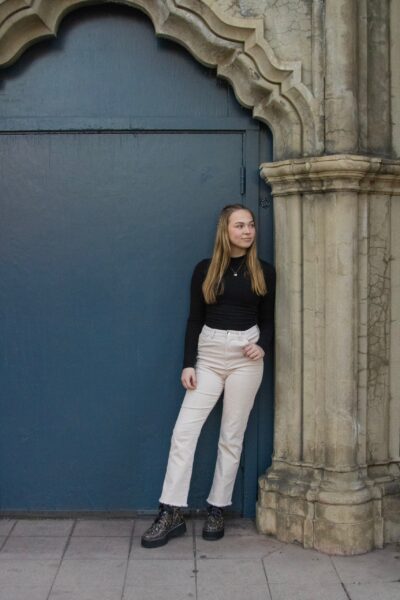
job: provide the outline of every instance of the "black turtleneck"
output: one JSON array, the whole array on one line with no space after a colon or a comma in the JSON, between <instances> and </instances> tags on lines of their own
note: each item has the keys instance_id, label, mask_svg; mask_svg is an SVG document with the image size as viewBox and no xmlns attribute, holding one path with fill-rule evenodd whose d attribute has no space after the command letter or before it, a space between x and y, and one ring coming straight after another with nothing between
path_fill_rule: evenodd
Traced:
<instances>
[{"instance_id":1,"label":"black turtleneck","mask_svg":"<svg viewBox=\"0 0 400 600\"><path fill-rule=\"evenodd\" d=\"M192 275L190 309L185 338L184 367L194 367L196 362L198 338L204 324L212 328L226 330L246 330L257 324L260 329L260 337L257 343L267 353L270 349L274 331L274 317L275 283L276 277L274 267L269 263L260 261L263 270L268 293L264 296L257 296L251 289L251 281L244 262L244 257L232 258L223 279L224 289L223 293L217 296L217 303L206 305L202 291L202 285L210 263L210 259L204 259L197 264ZM233 272L237 272L236 277Z\"/></svg>"}]
</instances>

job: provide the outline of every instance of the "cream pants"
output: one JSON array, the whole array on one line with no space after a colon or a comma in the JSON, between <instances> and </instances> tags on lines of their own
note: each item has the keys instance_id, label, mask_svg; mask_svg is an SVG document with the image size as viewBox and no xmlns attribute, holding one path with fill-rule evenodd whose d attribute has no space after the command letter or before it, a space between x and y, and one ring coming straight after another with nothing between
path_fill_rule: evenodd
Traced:
<instances>
[{"instance_id":1,"label":"cream pants","mask_svg":"<svg viewBox=\"0 0 400 600\"><path fill-rule=\"evenodd\" d=\"M207 500L209 504L222 507L232 504L232 494L241 456L244 434L257 391L261 383L263 372L263 359L253 360L243 355L243 347L249 343L256 343L259 337L259 327L255 326L245 331L229 331L214 329L204 326L199 337L196 367L197 385L196 390L187 390L173 431L167 467L160 502L175 506L188 506L187 501L195 451L202 426L224 390L222 415L217 458L212 486Z\"/></svg>"}]
</instances>

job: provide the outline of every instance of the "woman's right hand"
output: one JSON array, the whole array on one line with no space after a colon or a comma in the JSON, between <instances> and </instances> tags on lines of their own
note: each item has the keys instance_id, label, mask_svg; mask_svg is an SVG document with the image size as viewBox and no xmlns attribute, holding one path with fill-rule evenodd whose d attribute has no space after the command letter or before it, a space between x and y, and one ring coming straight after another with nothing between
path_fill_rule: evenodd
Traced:
<instances>
[{"instance_id":1,"label":"woman's right hand","mask_svg":"<svg viewBox=\"0 0 400 600\"><path fill-rule=\"evenodd\" d=\"M181 376L181 381L184 388L188 390L192 390L196 389L197 383L195 369L191 367L188 367L183 369Z\"/></svg>"}]
</instances>

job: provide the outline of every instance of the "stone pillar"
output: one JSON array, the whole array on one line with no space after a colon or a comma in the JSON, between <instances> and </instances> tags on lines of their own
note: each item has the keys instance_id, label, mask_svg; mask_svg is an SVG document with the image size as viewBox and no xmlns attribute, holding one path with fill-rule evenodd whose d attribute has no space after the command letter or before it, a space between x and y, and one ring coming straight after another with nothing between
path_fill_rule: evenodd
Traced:
<instances>
[{"instance_id":1,"label":"stone pillar","mask_svg":"<svg viewBox=\"0 0 400 600\"><path fill-rule=\"evenodd\" d=\"M271 184L274 197L277 282L276 315L276 382L275 441L272 465L259 481L259 500L257 504L257 525L260 531L332 554L358 554L383 545L384 541L399 539L395 516L400 509L400 476L398 451L400 434L400 395L389 396L389 340L390 319L386 322L390 300L390 280L387 253L381 251L383 235L390 245L390 229L387 211L400 192L400 162L354 155L335 155L262 164L262 176ZM384 313L381 319L376 313L377 305ZM384 286L378 287L382 277L386 278ZM399 370L394 366L393 378Z\"/></svg>"},{"instance_id":2,"label":"stone pillar","mask_svg":"<svg viewBox=\"0 0 400 600\"><path fill-rule=\"evenodd\" d=\"M357 152L359 140L358 105L358 57L357 0L325 0L325 142L326 152L332 153L347 152Z\"/></svg>"},{"instance_id":3,"label":"stone pillar","mask_svg":"<svg viewBox=\"0 0 400 600\"><path fill-rule=\"evenodd\" d=\"M367 106L367 125L368 153L392 156L391 138L390 79L390 0L381 0L377 2L373 0L368 0L367 5L368 40L367 47L361 48L367 55L367 73L362 74L367 78L366 86Z\"/></svg>"}]
</instances>

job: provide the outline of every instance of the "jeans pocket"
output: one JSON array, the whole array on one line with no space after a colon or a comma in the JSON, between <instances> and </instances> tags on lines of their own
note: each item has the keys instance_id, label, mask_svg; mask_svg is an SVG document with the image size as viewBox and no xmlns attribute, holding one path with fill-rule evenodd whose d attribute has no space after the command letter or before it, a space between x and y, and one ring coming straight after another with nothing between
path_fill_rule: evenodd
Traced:
<instances>
[{"instance_id":1,"label":"jeans pocket","mask_svg":"<svg viewBox=\"0 0 400 600\"><path fill-rule=\"evenodd\" d=\"M253 332L248 337L248 343L257 344L258 341L260 337L260 332L261 331L257 330Z\"/></svg>"},{"instance_id":2,"label":"jeans pocket","mask_svg":"<svg viewBox=\"0 0 400 600\"><path fill-rule=\"evenodd\" d=\"M208 332L206 330L202 329L199 335L199 339L202 338L208 338L209 336Z\"/></svg>"},{"instance_id":3,"label":"jeans pocket","mask_svg":"<svg viewBox=\"0 0 400 600\"><path fill-rule=\"evenodd\" d=\"M212 341L212 336L210 332L206 330L202 329L199 336L198 343L199 345L203 345Z\"/></svg>"}]
</instances>

